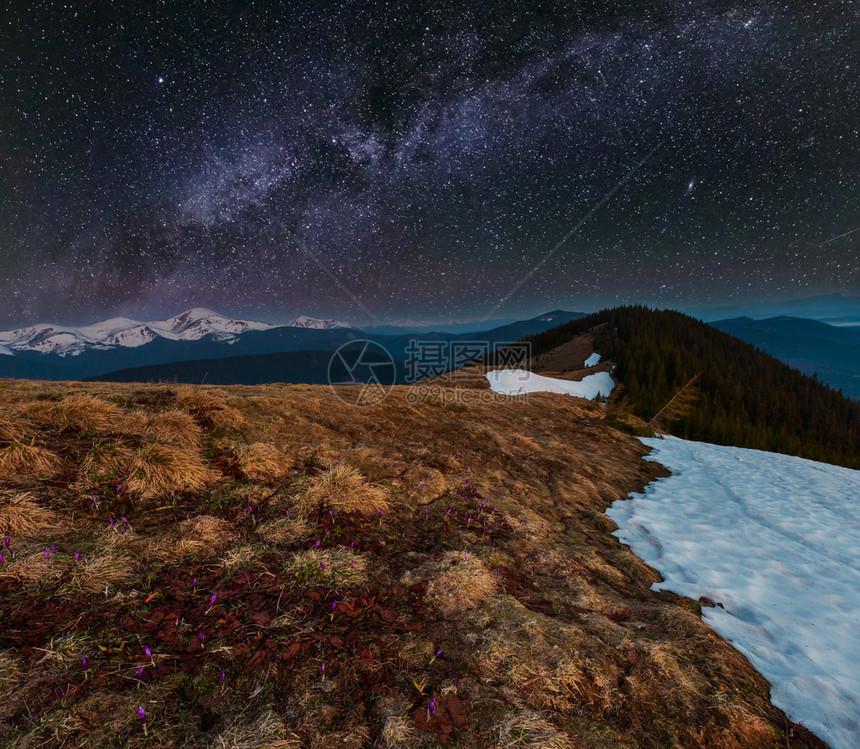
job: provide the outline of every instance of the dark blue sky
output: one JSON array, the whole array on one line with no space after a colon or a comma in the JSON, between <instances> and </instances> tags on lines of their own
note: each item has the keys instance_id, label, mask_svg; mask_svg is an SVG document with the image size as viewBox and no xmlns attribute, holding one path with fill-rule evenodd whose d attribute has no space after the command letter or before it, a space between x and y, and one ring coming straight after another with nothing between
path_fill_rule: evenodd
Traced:
<instances>
[{"instance_id":1,"label":"dark blue sky","mask_svg":"<svg viewBox=\"0 0 860 749\"><path fill-rule=\"evenodd\" d=\"M860 291L860 231L860 207L860 7L850 0L630 2L465 3L167 3L7 4L0 39L0 326L39 321L75 322L117 314L153 318L199 304L227 313L278 320L298 312L339 317L361 324L409 319L445 321L531 315L551 308L586 309L627 301L690 308ZM527 275L572 228L617 186L617 191L532 275ZM637 163L654 148L654 154L620 186Z\"/></svg>"}]
</instances>

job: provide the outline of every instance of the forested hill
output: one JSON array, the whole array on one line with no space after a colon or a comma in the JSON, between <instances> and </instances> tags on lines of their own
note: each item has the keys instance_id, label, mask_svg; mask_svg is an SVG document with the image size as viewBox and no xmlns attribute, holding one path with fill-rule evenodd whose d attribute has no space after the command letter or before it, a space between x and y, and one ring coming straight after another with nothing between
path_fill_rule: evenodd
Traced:
<instances>
[{"instance_id":1,"label":"forested hill","mask_svg":"<svg viewBox=\"0 0 860 749\"><path fill-rule=\"evenodd\" d=\"M699 372L699 397L687 415L674 423L663 425L668 432L687 439L780 452L860 469L860 405L813 377L807 376L754 347L693 318L674 311L658 311L639 306L614 308L576 320L531 337L534 357L550 350L579 334L594 330L594 350L617 365L612 375L623 384L633 412L648 420L686 383Z\"/></svg>"}]
</instances>

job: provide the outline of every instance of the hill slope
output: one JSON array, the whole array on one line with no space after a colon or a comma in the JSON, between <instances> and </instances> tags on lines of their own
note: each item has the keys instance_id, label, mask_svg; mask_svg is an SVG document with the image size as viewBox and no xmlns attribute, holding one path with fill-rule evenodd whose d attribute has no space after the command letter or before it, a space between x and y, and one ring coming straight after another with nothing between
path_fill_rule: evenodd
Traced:
<instances>
[{"instance_id":1,"label":"hill slope","mask_svg":"<svg viewBox=\"0 0 860 749\"><path fill-rule=\"evenodd\" d=\"M0 529L11 537L0 566L0 744L49 747L157 746L402 747L666 747L822 747L768 702L769 686L736 651L701 621L698 602L649 589L659 577L611 537L605 506L666 472L643 459L642 443L606 424L605 407L566 396L533 395L524 401L466 389L417 405L403 386L372 408L349 408L327 387L295 386L147 388L132 384L59 384L18 381L0 388Z\"/></svg>"},{"instance_id":2,"label":"hill slope","mask_svg":"<svg viewBox=\"0 0 860 749\"><path fill-rule=\"evenodd\" d=\"M860 400L860 327L837 327L813 320L791 317L777 317L764 320L753 320L747 317L742 317L710 323L715 327L755 346L808 375L815 374L825 382L854 400Z\"/></svg>"},{"instance_id":3,"label":"hill slope","mask_svg":"<svg viewBox=\"0 0 860 749\"><path fill-rule=\"evenodd\" d=\"M592 329L594 349L617 366L613 374L624 386L634 413L645 419L651 418L691 378L701 372L699 400L688 416L667 429L679 437L714 443L781 452L856 468L860 467L860 406L816 379L803 374L746 343L693 318L676 312L651 310L641 307L622 307L597 313L530 338L535 356L545 353Z\"/></svg>"}]
</instances>

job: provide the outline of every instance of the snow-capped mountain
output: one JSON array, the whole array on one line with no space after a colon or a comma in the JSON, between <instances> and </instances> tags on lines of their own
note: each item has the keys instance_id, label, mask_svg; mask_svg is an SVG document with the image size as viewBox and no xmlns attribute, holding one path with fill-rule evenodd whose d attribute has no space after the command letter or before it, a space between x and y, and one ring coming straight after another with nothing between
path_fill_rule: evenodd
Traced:
<instances>
[{"instance_id":1,"label":"snow-capped mountain","mask_svg":"<svg viewBox=\"0 0 860 749\"><path fill-rule=\"evenodd\" d=\"M311 329L326 330L340 328L348 328L353 327L346 323L331 319L326 319L322 320L302 315L294 318L285 325L288 327L293 327Z\"/></svg>"},{"instance_id":2,"label":"snow-capped mountain","mask_svg":"<svg viewBox=\"0 0 860 749\"><path fill-rule=\"evenodd\" d=\"M40 324L9 331L0 332L0 347L10 352L21 351L31 351L62 356L74 356L88 350L108 350L116 347L131 348L141 346L158 338L189 341L197 340L210 335L216 340L230 342L243 333L253 330L267 330L276 326L264 322L232 319L205 308L193 308L166 320L142 322L122 317L113 318L86 326L68 326Z\"/></svg>"}]
</instances>

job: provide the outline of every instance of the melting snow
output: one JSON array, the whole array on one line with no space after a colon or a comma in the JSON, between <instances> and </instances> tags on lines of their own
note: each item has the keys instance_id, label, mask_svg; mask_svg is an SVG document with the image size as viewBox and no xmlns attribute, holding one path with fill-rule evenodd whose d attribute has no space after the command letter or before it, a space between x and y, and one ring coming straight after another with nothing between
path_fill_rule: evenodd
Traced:
<instances>
[{"instance_id":1,"label":"melting snow","mask_svg":"<svg viewBox=\"0 0 860 749\"><path fill-rule=\"evenodd\" d=\"M584 362L584 367L588 368L589 367L597 365L600 362L601 358L600 354L596 353L592 353Z\"/></svg>"},{"instance_id":2,"label":"melting snow","mask_svg":"<svg viewBox=\"0 0 860 749\"><path fill-rule=\"evenodd\" d=\"M725 607L703 608L703 618L736 647L772 684L772 701L796 722L801 722L836 749L855 748L860 731L860 471L767 452L686 441L672 438L641 440L654 449L649 459L658 460L674 473L647 486L644 493L614 503L606 512L620 527L613 533L666 579L653 586L697 599L703 595Z\"/></svg>"},{"instance_id":3,"label":"melting snow","mask_svg":"<svg viewBox=\"0 0 860 749\"><path fill-rule=\"evenodd\" d=\"M592 400L600 395L609 396L614 388L614 382L608 373L602 372L587 376L580 381L571 381L542 376L525 370L516 369L493 370L485 374L492 390L498 393L508 395L517 395L529 393L546 392L571 395Z\"/></svg>"}]
</instances>

